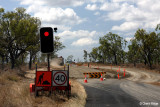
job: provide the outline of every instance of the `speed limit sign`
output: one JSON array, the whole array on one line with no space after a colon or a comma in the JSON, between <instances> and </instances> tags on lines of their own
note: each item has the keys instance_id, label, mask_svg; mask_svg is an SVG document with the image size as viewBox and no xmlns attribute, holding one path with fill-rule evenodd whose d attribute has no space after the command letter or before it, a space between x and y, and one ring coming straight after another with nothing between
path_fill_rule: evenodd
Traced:
<instances>
[{"instance_id":1,"label":"speed limit sign","mask_svg":"<svg viewBox=\"0 0 160 107\"><path fill-rule=\"evenodd\" d=\"M67 82L68 78L67 75L68 71L53 71L52 78L52 86L67 86Z\"/></svg>"}]
</instances>

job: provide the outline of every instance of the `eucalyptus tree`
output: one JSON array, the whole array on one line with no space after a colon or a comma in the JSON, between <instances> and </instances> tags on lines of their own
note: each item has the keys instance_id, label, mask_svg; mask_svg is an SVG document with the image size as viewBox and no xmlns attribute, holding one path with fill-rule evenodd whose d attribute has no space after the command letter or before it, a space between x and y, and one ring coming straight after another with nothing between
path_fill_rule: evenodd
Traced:
<instances>
[{"instance_id":1,"label":"eucalyptus tree","mask_svg":"<svg viewBox=\"0 0 160 107\"><path fill-rule=\"evenodd\" d=\"M19 57L27 51L29 47L33 46L33 47L39 43L35 42L35 38L37 38L38 34L38 29L40 26L40 21L38 18L32 17L28 14L27 14L25 9L23 8L17 8L13 11L11 11L5 12L3 8L1 8L0 11L0 36L1 40L0 41L1 43L0 48L1 48L7 51L5 52L8 53L8 56L11 62L11 68L14 68L17 60L19 59Z\"/></svg>"},{"instance_id":2,"label":"eucalyptus tree","mask_svg":"<svg viewBox=\"0 0 160 107\"><path fill-rule=\"evenodd\" d=\"M137 42L138 48L138 50L143 58L145 62L146 63L147 63L150 68L152 68L153 60L155 56L154 56L157 51L159 43L159 39L158 35L154 32L147 33L144 29L138 29L135 34L135 38Z\"/></svg>"}]
</instances>

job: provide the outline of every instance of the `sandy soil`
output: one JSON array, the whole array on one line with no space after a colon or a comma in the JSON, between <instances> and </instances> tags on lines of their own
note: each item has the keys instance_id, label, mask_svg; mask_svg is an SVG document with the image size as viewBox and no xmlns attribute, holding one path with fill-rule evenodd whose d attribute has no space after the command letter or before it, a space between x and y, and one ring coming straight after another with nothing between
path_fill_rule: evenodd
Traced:
<instances>
[{"instance_id":1,"label":"sandy soil","mask_svg":"<svg viewBox=\"0 0 160 107\"><path fill-rule=\"evenodd\" d=\"M159 83L160 83L160 74L155 72L151 72L148 70L143 70L135 68L126 68L121 67L120 70L122 73L124 69L127 71L125 72L131 74L131 77L127 78L128 80L140 82L149 83L156 83L154 82ZM109 66L99 66L99 68L111 69L111 67ZM113 71L114 70L118 70L120 68L117 66L112 66Z\"/></svg>"}]
</instances>

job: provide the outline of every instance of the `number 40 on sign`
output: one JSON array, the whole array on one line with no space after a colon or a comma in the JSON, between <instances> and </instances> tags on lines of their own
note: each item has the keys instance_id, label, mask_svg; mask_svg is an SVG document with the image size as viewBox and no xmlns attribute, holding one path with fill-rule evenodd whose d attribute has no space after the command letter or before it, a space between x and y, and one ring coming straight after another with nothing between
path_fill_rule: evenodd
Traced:
<instances>
[{"instance_id":1,"label":"number 40 on sign","mask_svg":"<svg viewBox=\"0 0 160 107\"><path fill-rule=\"evenodd\" d=\"M53 71L52 74L53 72L52 76L53 80L52 82L53 86L67 86L67 80L68 82L67 73L69 72L65 71Z\"/></svg>"}]
</instances>

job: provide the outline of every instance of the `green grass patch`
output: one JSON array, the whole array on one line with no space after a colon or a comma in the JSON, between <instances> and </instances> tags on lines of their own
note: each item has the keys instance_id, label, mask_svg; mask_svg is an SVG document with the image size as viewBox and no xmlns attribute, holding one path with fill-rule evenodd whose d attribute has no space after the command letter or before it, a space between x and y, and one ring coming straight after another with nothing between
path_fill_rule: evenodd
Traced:
<instances>
[{"instance_id":1,"label":"green grass patch","mask_svg":"<svg viewBox=\"0 0 160 107\"><path fill-rule=\"evenodd\" d=\"M11 75L7 76L7 78L8 80L18 82L19 80L18 76L14 75Z\"/></svg>"}]
</instances>

